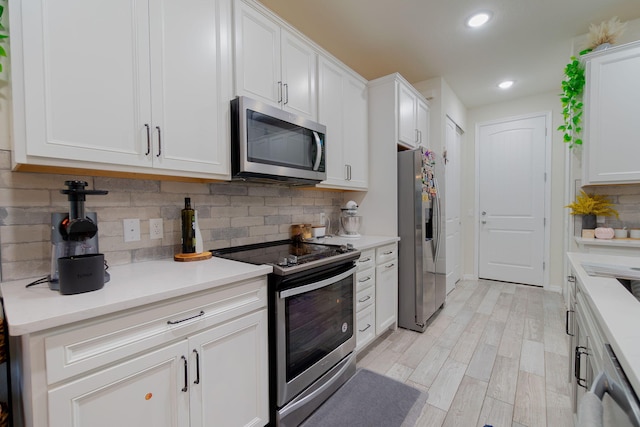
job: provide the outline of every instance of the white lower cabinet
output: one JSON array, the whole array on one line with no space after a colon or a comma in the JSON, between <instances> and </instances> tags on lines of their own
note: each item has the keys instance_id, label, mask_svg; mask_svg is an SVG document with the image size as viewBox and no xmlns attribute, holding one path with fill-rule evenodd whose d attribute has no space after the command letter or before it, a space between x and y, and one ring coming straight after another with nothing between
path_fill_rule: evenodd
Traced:
<instances>
[{"instance_id":1,"label":"white lower cabinet","mask_svg":"<svg viewBox=\"0 0 640 427\"><path fill-rule=\"evenodd\" d=\"M376 338L375 329L375 303L376 299L375 292L375 249L363 250L356 264L358 269L356 275L356 351L359 351L372 342Z\"/></svg>"},{"instance_id":2,"label":"white lower cabinet","mask_svg":"<svg viewBox=\"0 0 640 427\"><path fill-rule=\"evenodd\" d=\"M120 425L151 425L155 427L168 426L189 426L189 394L181 391L180 387L184 382L184 364L181 358L187 355L187 342L180 342L79 379L49 391L49 416L50 426L75 426L110 427Z\"/></svg>"},{"instance_id":3,"label":"white lower cabinet","mask_svg":"<svg viewBox=\"0 0 640 427\"><path fill-rule=\"evenodd\" d=\"M363 250L360 257L356 263L358 268L356 275L356 351L361 351L388 329L397 325L398 291L397 242L365 250Z\"/></svg>"},{"instance_id":4,"label":"white lower cabinet","mask_svg":"<svg viewBox=\"0 0 640 427\"><path fill-rule=\"evenodd\" d=\"M379 335L388 328L397 324L398 296L398 278L397 255L397 243L376 248L376 334Z\"/></svg>"},{"instance_id":5,"label":"white lower cabinet","mask_svg":"<svg viewBox=\"0 0 640 427\"><path fill-rule=\"evenodd\" d=\"M264 426L269 422L266 278L243 282L168 300L140 308L50 330L23 338L21 349L21 370L33 373L23 396L25 412L25 425L57 427L80 426L102 427L123 426Z\"/></svg>"}]
</instances>

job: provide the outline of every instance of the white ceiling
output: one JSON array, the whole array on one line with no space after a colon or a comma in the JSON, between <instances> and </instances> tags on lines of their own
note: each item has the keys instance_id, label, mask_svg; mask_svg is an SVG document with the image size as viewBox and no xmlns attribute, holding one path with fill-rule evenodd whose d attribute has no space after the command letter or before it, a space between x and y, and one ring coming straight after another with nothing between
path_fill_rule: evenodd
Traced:
<instances>
[{"instance_id":1,"label":"white ceiling","mask_svg":"<svg viewBox=\"0 0 640 427\"><path fill-rule=\"evenodd\" d=\"M623 22L640 18L640 0L259 0L266 6L350 67L369 80L399 71L409 82L415 83L435 77L443 77L465 105L469 108L554 90L559 90L564 67L572 53L574 39L588 33L590 23L597 24L616 16ZM493 19L485 28L471 29L464 25L464 19L480 9L493 11ZM505 79L512 79L517 82L509 91L498 89L496 84Z\"/></svg>"}]
</instances>

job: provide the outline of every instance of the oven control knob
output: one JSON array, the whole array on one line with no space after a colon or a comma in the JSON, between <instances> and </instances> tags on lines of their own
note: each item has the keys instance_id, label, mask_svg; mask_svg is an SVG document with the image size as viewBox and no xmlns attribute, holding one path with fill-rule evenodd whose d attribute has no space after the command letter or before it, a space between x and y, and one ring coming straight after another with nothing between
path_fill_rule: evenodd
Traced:
<instances>
[{"instance_id":1,"label":"oven control knob","mask_svg":"<svg viewBox=\"0 0 640 427\"><path fill-rule=\"evenodd\" d=\"M294 255L289 255L287 259L288 265L296 265L298 262L298 257Z\"/></svg>"},{"instance_id":2,"label":"oven control knob","mask_svg":"<svg viewBox=\"0 0 640 427\"><path fill-rule=\"evenodd\" d=\"M347 244L347 250L351 251L355 250L354 246L352 245L354 244L348 243Z\"/></svg>"}]
</instances>

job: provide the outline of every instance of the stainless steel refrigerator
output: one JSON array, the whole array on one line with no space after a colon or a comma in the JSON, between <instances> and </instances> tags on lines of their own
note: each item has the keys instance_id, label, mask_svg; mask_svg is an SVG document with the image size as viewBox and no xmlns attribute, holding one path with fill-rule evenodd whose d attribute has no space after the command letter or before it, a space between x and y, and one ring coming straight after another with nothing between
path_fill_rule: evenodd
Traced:
<instances>
[{"instance_id":1,"label":"stainless steel refrigerator","mask_svg":"<svg viewBox=\"0 0 640 427\"><path fill-rule=\"evenodd\" d=\"M444 204L444 165L441 158L436 158L433 152L421 149L398 152L398 228L400 236L398 258L399 267L398 326L408 329L422 332L426 329L429 318L444 304L446 296L445 227Z\"/></svg>"}]
</instances>

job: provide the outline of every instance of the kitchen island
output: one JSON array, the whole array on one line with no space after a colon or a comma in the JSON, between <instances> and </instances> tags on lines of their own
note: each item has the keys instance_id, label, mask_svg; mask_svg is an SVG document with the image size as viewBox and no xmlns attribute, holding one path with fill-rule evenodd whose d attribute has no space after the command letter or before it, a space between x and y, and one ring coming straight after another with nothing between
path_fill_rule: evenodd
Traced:
<instances>
[{"instance_id":1,"label":"kitchen island","mask_svg":"<svg viewBox=\"0 0 640 427\"><path fill-rule=\"evenodd\" d=\"M636 257L631 257L582 253L568 253L568 258L579 289L584 295L587 303L597 325L603 335L602 339L611 346L636 394L640 394L640 303L616 278L593 276L588 274L582 264L587 263L601 264L628 267L640 267L640 260ZM598 348L594 351L600 352L603 350Z\"/></svg>"}]
</instances>

